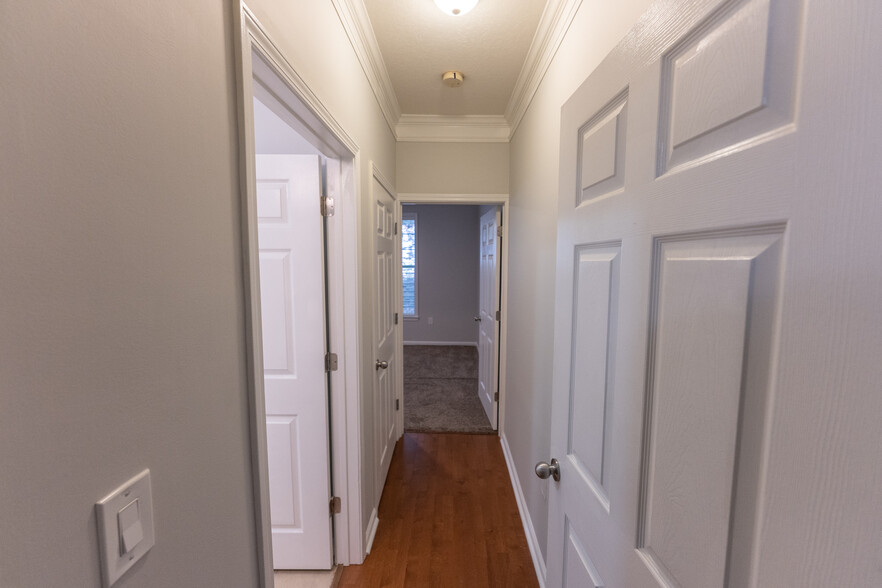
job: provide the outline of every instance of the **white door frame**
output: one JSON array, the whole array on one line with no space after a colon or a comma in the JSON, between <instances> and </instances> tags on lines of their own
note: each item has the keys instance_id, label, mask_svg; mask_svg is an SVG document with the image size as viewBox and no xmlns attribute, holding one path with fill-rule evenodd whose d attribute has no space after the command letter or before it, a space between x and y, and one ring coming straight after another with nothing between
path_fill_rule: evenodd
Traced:
<instances>
[{"instance_id":1,"label":"white door frame","mask_svg":"<svg viewBox=\"0 0 882 588\"><path fill-rule=\"evenodd\" d=\"M506 378L506 361L507 349L505 344L507 329L507 317L508 295L504 287L508 280L509 236L508 232L509 222L509 194L439 194L417 193L398 193L398 217L401 218L401 204L481 205L497 205L501 207L503 234L500 252L499 266L502 276L499 295L501 299L500 329L497 335L497 345L499 352L499 373L498 377L499 405L497 435L502 437L504 429L506 400L505 388ZM403 366L399 366L398 381L402 391L402 409L403 407ZM403 328L398 350L403 359ZM403 409L399 413L400 425L399 430L403 432ZM399 276L401 271L399 254L397 266Z\"/></svg>"},{"instance_id":2,"label":"white door frame","mask_svg":"<svg viewBox=\"0 0 882 588\"><path fill-rule=\"evenodd\" d=\"M329 174L328 195L336 199L336 212L327 224L327 304L330 320L331 350L339 356L338 371L330 372L331 439L333 493L341 499L341 513L334 516L335 561L339 564L361 563L364 554L361 534L360 453L360 398L358 364L358 290L356 280L358 273L358 220L361 216L357 184L360 149L298 74L247 6L240 0L234 7L234 29L236 54L239 169L240 177L246 360L251 452L259 578L261 587L273 588L273 573L261 330L256 205L256 180L253 101L255 76L291 111L291 119L300 123L299 132L327 157L340 162L340 174Z\"/></svg>"}]
</instances>

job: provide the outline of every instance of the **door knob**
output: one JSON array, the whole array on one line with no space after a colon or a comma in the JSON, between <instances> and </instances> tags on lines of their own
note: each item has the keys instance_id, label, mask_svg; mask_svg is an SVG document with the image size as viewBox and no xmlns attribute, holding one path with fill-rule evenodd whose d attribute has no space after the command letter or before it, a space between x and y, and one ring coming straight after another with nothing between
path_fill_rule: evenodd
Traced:
<instances>
[{"instance_id":1,"label":"door knob","mask_svg":"<svg viewBox=\"0 0 882 588\"><path fill-rule=\"evenodd\" d=\"M560 481L560 467L557 459L553 458L550 465L546 462L540 462L535 465L535 474L541 479L545 479L552 477L555 482Z\"/></svg>"},{"instance_id":2,"label":"door knob","mask_svg":"<svg viewBox=\"0 0 882 588\"><path fill-rule=\"evenodd\" d=\"M376 370L383 369L387 369L388 367L388 362L386 361L382 361L378 359L375 364L375 368Z\"/></svg>"},{"instance_id":3,"label":"door knob","mask_svg":"<svg viewBox=\"0 0 882 588\"><path fill-rule=\"evenodd\" d=\"M475 322L481 322L481 317L479 316L475 316L474 319Z\"/></svg>"}]
</instances>

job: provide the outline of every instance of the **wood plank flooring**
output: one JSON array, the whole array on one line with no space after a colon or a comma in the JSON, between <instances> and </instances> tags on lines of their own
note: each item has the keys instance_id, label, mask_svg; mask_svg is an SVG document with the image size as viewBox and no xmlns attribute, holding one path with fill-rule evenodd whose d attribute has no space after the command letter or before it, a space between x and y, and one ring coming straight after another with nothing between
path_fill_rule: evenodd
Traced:
<instances>
[{"instance_id":1,"label":"wood plank flooring","mask_svg":"<svg viewBox=\"0 0 882 588\"><path fill-rule=\"evenodd\" d=\"M363 565L344 568L339 588L406 587L410 588L435 587L536 587L538 583L498 437L488 435L407 433L396 445L385 489L378 511L379 525L372 549Z\"/></svg>"}]
</instances>

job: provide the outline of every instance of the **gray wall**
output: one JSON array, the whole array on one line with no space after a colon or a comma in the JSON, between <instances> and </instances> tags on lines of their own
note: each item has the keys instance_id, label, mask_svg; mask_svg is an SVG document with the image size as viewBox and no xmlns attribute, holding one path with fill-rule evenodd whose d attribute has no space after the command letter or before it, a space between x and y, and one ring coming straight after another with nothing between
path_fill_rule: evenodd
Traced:
<instances>
[{"instance_id":1,"label":"gray wall","mask_svg":"<svg viewBox=\"0 0 882 588\"><path fill-rule=\"evenodd\" d=\"M478 313L479 293L479 252L480 240L479 207L462 205L414 205L402 207L404 213L417 212L418 319L404 319L404 342L443 342L476 343L478 331L474 318ZM433 324L429 326L429 317L433 318Z\"/></svg>"},{"instance_id":2,"label":"gray wall","mask_svg":"<svg viewBox=\"0 0 882 588\"><path fill-rule=\"evenodd\" d=\"M100 586L94 503L144 467L151 468L157 544L117 585L121 587L257 586L257 566L246 385L233 27L234 2L157 1L149 3L32 0L0 3L0 88L0 130L0 420L0 587ZM287 3L259 0L249 3L298 71L358 144L363 162L375 161L387 177L395 177L395 144L331 1ZM369 191L369 165L363 165L356 182L365 198ZM371 439L372 414L362 414L364 436ZM370 384L373 368L362 362L361 382ZM367 489L363 498L368 515L377 498ZM371 328L362 328L362 349L370 349ZM362 441L368 470L372 443ZM374 488L369 470L361 487ZM368 297L361 316L370 316Z\"/></svg>"}]
</instances>

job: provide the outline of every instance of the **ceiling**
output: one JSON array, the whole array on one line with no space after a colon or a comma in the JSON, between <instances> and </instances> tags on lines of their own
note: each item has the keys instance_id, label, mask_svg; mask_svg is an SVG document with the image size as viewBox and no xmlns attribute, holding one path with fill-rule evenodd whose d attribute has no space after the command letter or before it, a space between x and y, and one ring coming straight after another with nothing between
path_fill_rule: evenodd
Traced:
<instances>
[{"instance_id":1,"label":"ceiling","mask_svg":"<svg viewBox=\"0 0 882 588\"><path fill-rule=\"evenodd\" d=\"M480 0L473 10L462 16L450 16L444 13L430 0L363 0L390 81L401 112L406 115L504 115L540 21L546 0ZM463 71L465 82L460 88L451 88L442 84L441 75L448 70Z\"/></svg>"}]
</instances>

